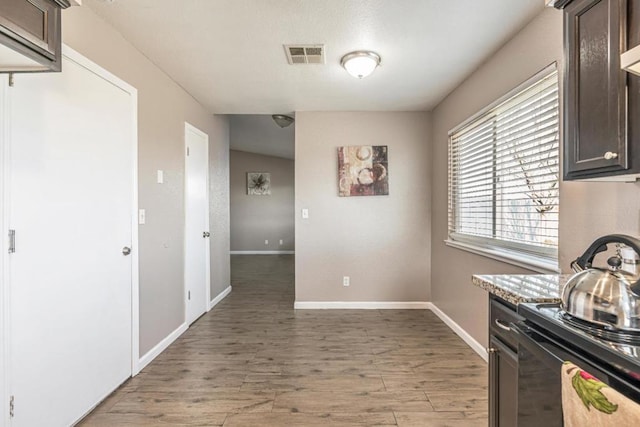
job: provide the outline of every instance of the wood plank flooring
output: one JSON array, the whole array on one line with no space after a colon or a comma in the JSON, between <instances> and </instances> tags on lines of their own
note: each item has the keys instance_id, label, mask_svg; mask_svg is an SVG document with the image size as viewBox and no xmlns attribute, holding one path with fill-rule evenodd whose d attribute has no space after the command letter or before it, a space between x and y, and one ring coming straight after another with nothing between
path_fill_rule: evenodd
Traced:
<instances>
[{"instance_id":1,"label":"wood plank flooring","mask_svg":"<svg viewBox=\"0 0 640 427\"><path fill-rule=\"evenodd\" d=\"M294 274L293 255L232 256L232 293L209 313L202 317L178 340L137 376L123 385L82 421L83 426L165 425L247 426L432 426L471 427L487 425L487 365L429 310L293 310Z\"/></svg>"}]
</instances>

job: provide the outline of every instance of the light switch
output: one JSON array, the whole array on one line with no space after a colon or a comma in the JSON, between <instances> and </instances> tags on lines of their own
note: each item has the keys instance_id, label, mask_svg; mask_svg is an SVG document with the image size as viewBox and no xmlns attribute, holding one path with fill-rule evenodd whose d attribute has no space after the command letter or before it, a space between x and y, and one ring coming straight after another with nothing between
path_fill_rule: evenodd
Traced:
<instances>
[{"instance_id":1,"label":"light switch","mask_svg":"<svg viewBox=\"0 0 640 427\"><path fill-rule=\"evenodd\" d=\"M141 225L145 224L146 220L146 213L145 209L139 209L139 216L138 220L140 225Z\"/></svg>"},{"instance_id":2,"label":"light switch","mask_svg":"<svg viewBox=\"0 0 640 427\"><path fill-rule=\"evenodd\" d=\"M309 217L309 210L307 208L303 208L302 211L302 218L304 219L308 219Z\"/></svg>"},{"instance_id":3,"label":"light switch","mask_svg":"<svg viewBox=\"0 0 640 427\"><path fill-rule=\"evenodd\" d=\"M163 170L157 170L157 183L159 184L163 184L164 182L164 175Z\"/></svg>"}]
</instances>

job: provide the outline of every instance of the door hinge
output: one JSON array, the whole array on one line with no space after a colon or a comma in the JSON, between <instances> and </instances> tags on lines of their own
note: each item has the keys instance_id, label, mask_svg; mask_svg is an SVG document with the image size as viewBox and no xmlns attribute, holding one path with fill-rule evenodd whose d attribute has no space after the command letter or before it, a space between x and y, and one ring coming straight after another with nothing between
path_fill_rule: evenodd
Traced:
<instances>
[{"instance_id":1,"label":"door hinge","mask_svg":"<svg viewBox=\"0 0 640 427\"><path fill-rule=\"evenodd\" d=\"M9 242L8 253L15 253L15 230L11 230L11 228L8 233L8 238Z\"/></svg>"},{"instance_id":2,"label":"door hinge","mask_svg":"<svg viewBox=\"0 0 640 427\"><path fill-rule=\"evenodd\" d=\"M14 396L10 396L9 409L9 414L12 419L14 416Z\"/></svg>"},{"instance_id":3,"label":"door hinge","mask_svg":"<svg viewBox=\"0 0 640 427\"><path fill-rule=\"evenodd\" d=\"M187 156L191 155L190 154L190 151L188 146L187 148Z\"/></svg>"},{"instance_id":4,"label":"door hinge","mask_svg":"<svg viewBox=\"0 0 640 427\"><path fill-rule=\"evenodd\" d=\"M192 299L190 297L190 291L188 291L188 300Z\"/></svg>"},{"instance_id":5,"label":"door hinge","mask_svg":"<svg viewBox=\"0 0 640 427\"><path fill-rule=\"evenodd\" d=\"M14 73L9 73L8 80L8 85L9 87L13 87L14 85Z\"/></svg>"}]
</instances>

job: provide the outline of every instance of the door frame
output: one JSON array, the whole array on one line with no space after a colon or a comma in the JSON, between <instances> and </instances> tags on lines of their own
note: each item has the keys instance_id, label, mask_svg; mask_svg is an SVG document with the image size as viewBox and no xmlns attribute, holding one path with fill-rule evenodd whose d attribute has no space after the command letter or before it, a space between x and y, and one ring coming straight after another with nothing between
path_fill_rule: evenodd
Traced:
<instances>
[{"instance_id":1,"label":"door frame","mask_svg":"<svg viewBox=\"0 0 640 427\"><path fill-rule=\"evenodd\" d=\"M9 208L10 184L9 180L10 174L9 168L11 155L10 150L10 93L7 76L0 76L0 106L2 112L0 116L0 163L2 170L0 177L0 198L3 207L0 211L1 238L0 243L0 267L2 271L0 278L0 330L4 339L0 345L0 421L0 425L11 425L9 410L9 398L11 387L10 371L8 363L11 346L10 331L11 314L10 310L9 259L7 234L10 225ZM131 245L132 249L131 258L131 377L140 372L139 341L139 269L138 204L138 100L137 89L63 43L62 54L65 59L75 63L107 81L130 95L132 127L131 132L132 180Z\"/></svg>"},{"instance_id":2,"label":"door frame","mask_svg":"<svg viewBox=\"0 0 640 427\"><path fill-rule=\"evenodd\" d=\"M8 90L9 80L7 75L0 75L0 201L1 205L0 212L0 224L1 230L0 249L1 253L0 258L0 331L3 338L0 342L0 426L8 426L10 422L9 407L10 386L9 369L8 363L10 351L9 344L10 318L9 307L10 296L8 282L10 275L8 270L9 262L9 255L8 250L9 244L7 235L9 228L8 216L9 210L8 198L9 182L10 146L9 142L10 129L9 125L10 111L10 106Z\"/></svg>"},{"instance_id":3,"label":"door frame","mask_svg":"<svg viewBox=\"0 0 640 427\"><path fill-rule=\"evenodd\" d=\"M188 303L187 294L186 267L187 245L187 237L186 233L187 225L187 177L188 173L187 158L187 133L190 131L204 138L206 142L205 148L207 164L205 201L207 208L207 231L210 232L210 184L209 151L209 135L185 120L184 133L184 168L185 172L184 177L184 200L183 213L185 218L183 231L184 235L184 242L183 246L184 254L183 266L184 264L183 278L184 288L183 286L184 300L184 314L185 326L190 327L187 307ZM211 240L209 236L208 244L205 247L205 254L207 269L205 283L206 287L205 292L205 314L212 308L211 303L211 263L210 254Z\"/></svg>"}]
</instances>

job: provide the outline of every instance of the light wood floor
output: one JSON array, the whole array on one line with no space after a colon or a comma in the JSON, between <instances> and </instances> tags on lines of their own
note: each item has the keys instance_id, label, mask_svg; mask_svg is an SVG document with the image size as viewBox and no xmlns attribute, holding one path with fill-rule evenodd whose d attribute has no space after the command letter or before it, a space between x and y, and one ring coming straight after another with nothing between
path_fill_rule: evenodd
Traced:
<instances>
[{"instance_id":1,"label":"light wood floor","mask_svg":"<svg viewBox=\"0 0 640 427\"><path fill-rule=\"evenodd\" d=\"M85 426L162 425L252 426L310 426L325 425L348 426L487 426L487 365L429 310L293 310L294 292L293 256L269 256L232 256L232 293L209 313L202 317L178 340L137 376L126 383L84 420Z\"/></svg>"}]
</instances>

